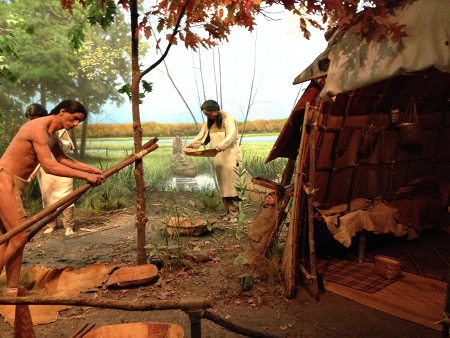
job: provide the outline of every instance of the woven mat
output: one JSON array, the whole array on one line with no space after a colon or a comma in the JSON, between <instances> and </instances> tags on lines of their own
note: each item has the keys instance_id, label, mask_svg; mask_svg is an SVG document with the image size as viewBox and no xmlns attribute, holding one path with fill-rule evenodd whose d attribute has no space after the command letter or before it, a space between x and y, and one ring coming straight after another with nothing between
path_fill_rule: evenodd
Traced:
<instances>
[{"instance_id":1,"label":"woven mat","mask_svg":"<svg viewBox=\"0 0 450 338\"><path fill-rule=\"evenodd\" d=\"M395 282L395 280L389 280L376 274L373 270L373 264L364 262L364 263L353 262L339 259L331 259L327 260L321 260L317 262L318 270L324 280L343 285L351 288L357 290L369 293L374 293Z\"/></svg>"}]
</instances>

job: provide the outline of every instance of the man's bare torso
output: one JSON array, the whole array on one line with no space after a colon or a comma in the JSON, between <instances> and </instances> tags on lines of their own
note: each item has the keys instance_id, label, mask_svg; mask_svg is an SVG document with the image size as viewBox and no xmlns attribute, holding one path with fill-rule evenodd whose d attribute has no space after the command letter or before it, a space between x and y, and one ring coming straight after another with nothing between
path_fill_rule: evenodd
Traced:
<instances>
[{"instance_id":1,"label":"man's bare torso","mask_svg":"<svg viewBox=\"0 0 450 338\"><path fill-rule=\"evenodd\" d=\"M0 160L0 167L4 168L13 174L22 178L27 179L39 163L35 149L35 145L38 146L46 142L49 150L49 152L58 141L57 133L53 132L51 135L48 129L50 127L52 116L48 116L30 121L27 122L21 127L3 155Z\"/></svg>"}]
</instances>

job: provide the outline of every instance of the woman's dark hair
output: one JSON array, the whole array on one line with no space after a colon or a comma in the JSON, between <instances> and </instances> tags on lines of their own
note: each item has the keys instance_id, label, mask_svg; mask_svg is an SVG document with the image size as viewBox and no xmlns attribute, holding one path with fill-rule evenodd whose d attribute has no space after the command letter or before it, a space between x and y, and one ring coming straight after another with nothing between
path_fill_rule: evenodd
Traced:
<instances>
[{"instance_id":1,"label":"woman's dark hair","mask_svg":"<svg viewBox=\"0 0 450 338\"><path fill-rule=\"evenodd\" d=\"M32 103L34 104L30 104L26 109L25 114L27 118L36 117L40 117L47 116L48 114L47 110L40 104L36 103Z\"/></svg>"},{"instance_id":2,"label":"woman's dark hair","mask_svg":"<svg viewBox=\"0 0 450 338\"><path fill-rule=\"evenodd\" d=\"M78 112L83 114L84 115L84 119L86 119L88 114L84 106L79 102L75 100L65 100L61 102L56 106L56 107L51 110L50 115L57 115L60 111L61 109L65 109L68 113L73 114L77 113Z\"/></svg>"},{"instance_id":3,"label":"woman's dark hair","mask_svg":"<svg viewBox=\"0 0 450 338\"><path fill-rule=\"evenodd\" d=\"M220 129L222 126L223 119L220 111L219 110L216 119L214 120L208 118L207 121L207 125L208 129L210 129L214 123L215 121L217 126Z\"/></svg>"},{"instance_id":4,"label":"woman's dark hair","mask_svg":"<svg viewBox=\"0 0 450 338\"><path fill-rule=\"evenodd\" d=\"M219 105L216 101L212 100L207 100L202 104L201 109L201 110L212 111L218 111L220 110L220 106Z\"/></svg>"},{"instance_id":5,"label":"woman's dark hair","mask_svg":"<svg viewBox=\"0 0 450 338\"><path fill-rule=\"evenodd\" d=\"M209 130L215 121L217 126L220 129L222 126L223 119L220 111L220 107L218 103L216 101L212 100L207 100L202 104L201 109L202 110L211 111L215 111L219 112L215 120L207 119L207 126Z\"/></svg>"}]
</instances>

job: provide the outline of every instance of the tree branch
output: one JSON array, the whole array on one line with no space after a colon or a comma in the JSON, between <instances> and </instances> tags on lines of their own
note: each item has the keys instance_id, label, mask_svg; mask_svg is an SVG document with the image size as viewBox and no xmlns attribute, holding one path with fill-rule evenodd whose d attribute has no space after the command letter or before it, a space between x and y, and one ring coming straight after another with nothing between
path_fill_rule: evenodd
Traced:
<instances>
[{"instance_id":1,"label":"tree branch","mask_svg":"<svg viewBox=\"0 0 450 338\"><path fill-rule=\"evenodd\" d=\"M139 77L139 81L149 72L158 66L166 57L172 45L173 44L169 42L169 43L161 57L152 65L145 70L141 72ZM185 13L188 3L188 1L186 1L182 8L180 15L174 28L172 34L173 38L178 32L178 30L182 19Z\"/></svg>"}]
</instances>

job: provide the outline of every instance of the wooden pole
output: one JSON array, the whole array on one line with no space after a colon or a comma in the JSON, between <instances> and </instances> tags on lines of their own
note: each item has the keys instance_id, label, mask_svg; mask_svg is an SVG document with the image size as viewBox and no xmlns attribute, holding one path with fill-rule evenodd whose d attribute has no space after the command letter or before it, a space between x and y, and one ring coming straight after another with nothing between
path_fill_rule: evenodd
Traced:
<instances>
[{"instance_id":1,"label":"wooden pole","mask_svg":"<svg viewBox=\"0 0 450 338\"><path fill-rule=\"evenodd\" d=\"M308 181L309 191L307 196L308 198L308 230L310 262L310 279L308 280L309 284L307 286L315 299L318 297L318 287L316 265L316 259L314 235L314 219L313 204L314 200L315 172L315 133L318 115L318 111L315 106L313 109L311 127L309 141L309 176Z\"/></svg>"},{"instance_id":2,"label":"wooden pole","mask_svg":"<svg viewBox=\"0 0 450 338\"><path fill-rule=\"evenodd\" d=\"M0 297L0 304L7 305L18 305L22 304L35 305L57 305L80 306L84 306L132 311L165 310L181 309L186 311L191 310L195 310L211 308L213 307L213 300L209 298L199 297L184 298L177 300L158 300L138 301L134 300L130 301L103 299L99 298L95 299L91 298L75 297L41 297L27 296L25 297Z\"/></svg>"},{"instance_id":3,"label":"wooden pole","mask_svg":"<svg viewBox=\"0 0 450 338\"><path fill-rule=\"evenodd\" d=\"M23 231L52 213L70 201L72 203L75 201L89 189L93 186L87 183L53 204L9 231L0 237L0 244L4 243L19 233ZM127 166L133 163L159 147L156 143L158 139L154 138L142 147L146 147L137 154L130 155L114 166L104 171L103 175L107 178Z\"/></svg>"},{"instance_id":4,"label":"wooden pole","mask_svg":"<svg viewBox=\"0 0 450 338\"><path fill-rule=\"evenodd\" d=\"M307 143L308 135L306 127L309 116L309 109L310 105L308 101L306 104L301 134L301 139L298 151L298 159L294 189L289 229L283 254L282 265L285 290L285 296L288 298L293 298L295 292L296 276L297 245L299 229L300 210L303 179L303 170L305 154L305 144Z\"/></svg>"}]
</instances>

